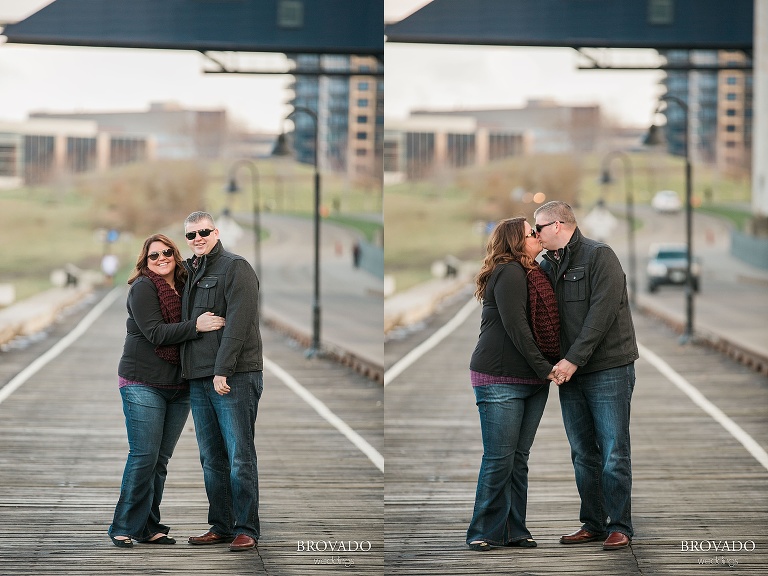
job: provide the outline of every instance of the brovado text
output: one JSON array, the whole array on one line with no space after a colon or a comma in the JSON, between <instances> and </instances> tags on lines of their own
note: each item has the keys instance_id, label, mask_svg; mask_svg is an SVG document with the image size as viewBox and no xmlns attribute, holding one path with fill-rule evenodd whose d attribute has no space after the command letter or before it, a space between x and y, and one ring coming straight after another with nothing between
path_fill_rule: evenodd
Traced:
<instances>
[{"instance_id":1,"label":"brovado text","mask_svg":"<svg viewBox=\"0 0 768 576\"><path fill-rule=\"evenodd\" d=\"M370 541L341 541L329 540L317 541L307 540L307 541L297 541L297 552L367 552L371 550L371 545Z\"/></svg>"},{"instance_id":2,"label":"brovado text","mask_svg":"<svg viewBox=\"0 0 768 576\"><path fill-rule=\"evenodd\" d=\"M700 541L693 540L687 541L681 541L681 552L743 552L751 552L755 550L756 546L754 542L750 540L746 541L716 541L712 540Z\"/></svg>"}]
</instances>

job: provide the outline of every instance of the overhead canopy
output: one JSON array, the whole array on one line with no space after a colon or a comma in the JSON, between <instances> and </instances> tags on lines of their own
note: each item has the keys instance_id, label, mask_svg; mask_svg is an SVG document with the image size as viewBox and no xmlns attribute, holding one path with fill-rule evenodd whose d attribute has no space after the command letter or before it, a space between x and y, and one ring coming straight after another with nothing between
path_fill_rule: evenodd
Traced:
<instances>
[{"instance_id":1,"label":"overhead canopy","mask_svg":"<svg viewBox=\"0 0 768 576\"><path fill-rule=\"evenodd\" d=\"M525 46L681 49L729 49L751 51L753 42L753 0L441 0L433 1L400 22L385 26L387 42L446 44Z\"/></svg>"},{"instance_id":2,"label":"overhead canopy","mask_svg":"<svg viewBox=\"0 0 768 576\"><path fill-rule=\"evenodd\" d=\"M383 57L383 0L57 0L24 20L7 26L3 32L11 43L102 47L113 47L215 51L268 52L314 54L345 54Z\"/></svg>"}]
</instances>

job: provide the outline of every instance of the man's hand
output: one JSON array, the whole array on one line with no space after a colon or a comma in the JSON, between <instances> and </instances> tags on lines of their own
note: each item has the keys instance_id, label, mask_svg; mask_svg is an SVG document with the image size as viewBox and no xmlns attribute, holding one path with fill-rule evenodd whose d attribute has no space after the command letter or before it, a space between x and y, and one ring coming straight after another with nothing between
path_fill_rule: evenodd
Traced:
<instances>
[{"instance_id":1,"label":"man's hand","mask_svg":"<svg viewBox=\"0 0 768 576\"><path fill-rule=\"evenodd\" d=\"M220 376L216 375L218 376L214 376L213 382L215 391L220 395L225 395L230 392L230 388L227 382L227 376Z\"/></svg>"},{"instance_id":2,"label":"man's hand","mask_svg":"<svg viewBox=\"0 0 768 576\"><path fill-rule=\"evenodd\" d=\"M569 381L578 368L578 366L566 360L567 359L563 359L555 365L555 373L558 378L557 378L556 382L558 385Z\"/></svg>"}]
</instances>

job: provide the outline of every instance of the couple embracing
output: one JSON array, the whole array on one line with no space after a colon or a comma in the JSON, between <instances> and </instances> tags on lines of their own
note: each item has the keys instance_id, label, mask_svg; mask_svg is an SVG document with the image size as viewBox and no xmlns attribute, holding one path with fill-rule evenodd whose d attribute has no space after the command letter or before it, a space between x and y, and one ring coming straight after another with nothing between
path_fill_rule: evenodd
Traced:
<instances>
[{"instance_id":1,"label":"couple embracing","mask_svg":"<svg viewBox=\"0 0 768 576\"><path fill-rule=\"evenodd\" d=\"M610 551L628 546L633 535L631 516L631 461L629 427L631 398L635 381L634 362L638 356L625 279L619 260L609 246L582 236L570 205L555 200L536 209L533 228L523 217L500 221L489 239L486 256L476 280L476 296L482 303L481 331L470 364L471 380L479 412L484 452L480 469L473 514L466 540L471 550L486 551L495 546L537 547L526 524L529 453L546 404L550 380L558 386L563 421L570 446L577 488L581 501L579 529L560 538L561 544L578 544L604 539L603 548ZM545 249L541 266L534 259Z\"/></svg>"},{"instance_id":2,"label":"couple embracing","mask_svg":"<svg viewBox=\"0 0 768 576\"><path fill-rule=\"evenodd\" d=\"M228 543L230 552L256 548L259 536L257 459L254 442L256 417L263 386L262 342L259 327L259 280L247 260L223 249L212 215L206 212L192 212L185 221L185 239L194 256L184 263L176 245L162 233L146 238L129 281L127 333L118 372L129 445L120 494L109 533L112 542L120 548L133 548L134 540L142 544L171 545L177 541L168 535L170 528L161 522L160 509L169 461L186 422L191 404L209 508L208 519L211 528L202 535L189 537L189 545Z\"/></svg>"}]
</instances>

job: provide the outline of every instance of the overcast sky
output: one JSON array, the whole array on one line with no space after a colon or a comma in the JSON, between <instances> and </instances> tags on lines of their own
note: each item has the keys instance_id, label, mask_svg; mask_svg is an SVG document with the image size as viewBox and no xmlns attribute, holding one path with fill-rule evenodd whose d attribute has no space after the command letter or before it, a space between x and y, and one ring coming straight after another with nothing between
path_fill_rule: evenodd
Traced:
<instances>
[{"instance_id":1,"label":"overcast sky","mask_svg":"<svg viewBox=\"0 0 768 576\"><path fill-rule=\"evenodd\" d=\"M253 130L279 132L282 128L282 120L291 110L285 103L291 95L284 87L291 81L291 76L271 76L203 74L204 57L197 52L183 51L39 46L2 43L0 47L0 121L24 120L30 111L143 111L153 101L175 101L187 107L205 109L226 107L231 116L245 123ZM52 0L0 0L0 22L11 22L20 20L48 4ZM261 57L274 59L280 56L269 55Z\"/></svg>"},{"instance_id":2,"label":"overcast sky","mask_svg":"<svg viewBox=\"0 0 768 576\"><path fill-rule=\"evenodd\" d=\"M600 104L606 113L627 125L646 126L651 123L661 89L658 82L664 75L657 71L585 71L577 69L580 57L576 51L568 48L535 48L399 44L386 43L385 48L385 115L389 118L404 118L412 108L456 109L478 107L521 107L530 99L551 98L562 104ZM385 0L385 20L396 22L429 2L429 0ZM612 50L614 62L654 62L656 55L654 50Z\"/></svg>"},{"instance_id":3,"label":"overcast sky","mask_svg":"<svg viewBox=\"0 0 768 576\"><path fill-rule=\"evenodd\" d=\"M204 57L196 52L180 51L37 46L0 43L0 120L24 120L30 111L145 110L152 101L175 101L189 108L227 108L231 116L246 123L251 129L278 132L289 109L285 103L291 95L285 88L290 81L289 76L203 75ZM450 108L521 106L530 98L553 98L563 104L600 103L606 112L629 124L644 126L650 123L658 94L661 72L577 71L578 54L571 49L553 48L485 47L385 44L385 116L404 118L413 107ZM48 4L51 0L0 0L0 22L18 21ZM397 21L429 0L384 0L384 18ZM638 51L621 51L637 56Z\"/></svg>"}]
</instances>

